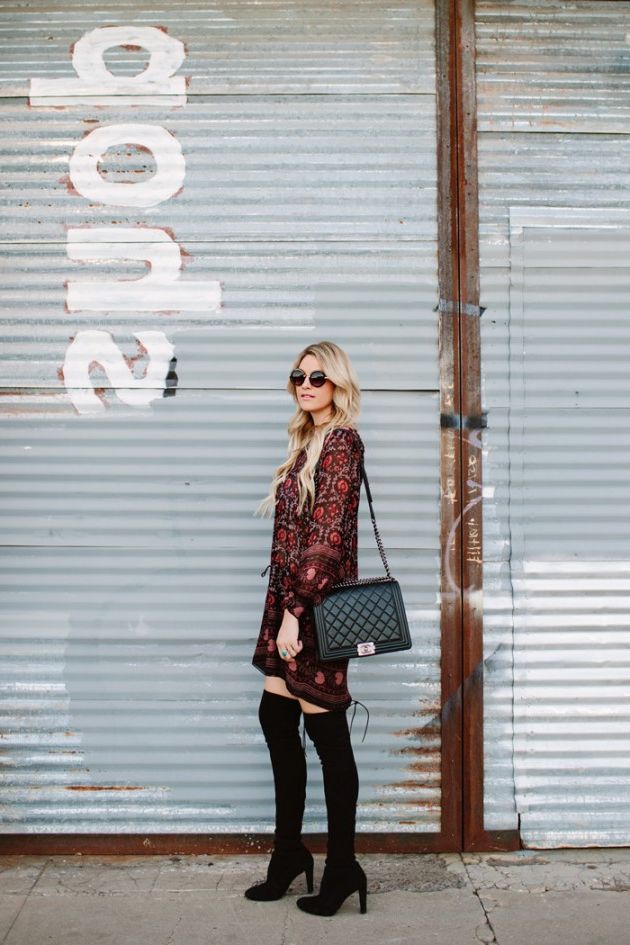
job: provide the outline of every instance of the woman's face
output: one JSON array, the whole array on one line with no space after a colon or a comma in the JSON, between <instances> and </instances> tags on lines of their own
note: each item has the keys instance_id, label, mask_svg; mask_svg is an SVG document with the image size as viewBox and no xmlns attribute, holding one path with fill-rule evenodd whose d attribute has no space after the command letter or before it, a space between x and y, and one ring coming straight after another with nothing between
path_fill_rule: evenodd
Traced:
<instances>
[{"instance_id":1,"label":"woman's face","mask_svg":"<svg viewBox=\"0 0 630 945\"><path fill-rule=\"evenodd\" d=\"M334 384L328 377L322 387L314 387L310 380L310 374L317 370L323 370L317 358L313 354L308 354L303 357L298 366L307 376L301 386L295 388L298 401L303 410L310 412L315 425L319 425L327 420L332 412L331 407L333 399Z\"/></svg>"}]
</instances>

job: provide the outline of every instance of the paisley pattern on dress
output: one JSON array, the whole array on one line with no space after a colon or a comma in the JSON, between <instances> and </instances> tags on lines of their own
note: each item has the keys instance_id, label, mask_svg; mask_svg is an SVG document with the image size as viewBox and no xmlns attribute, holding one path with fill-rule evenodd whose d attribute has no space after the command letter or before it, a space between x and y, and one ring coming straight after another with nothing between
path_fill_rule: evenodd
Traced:
<instances>
[{"instance_id":1,"label":"paisley pattern on dress","mask_svg":"<svg viewBox=\"0 0 630 945\"><path fill-rule=\"evenodd\" d=\"M270 574L259 635L251 663L264 674L283 677L290 693L326 709L347 708L353 701L347 682L348 659L322 662L318 659L312 606L323 599L329 586L340 580L358 577L358 542L357 531L361 484L361 461L365 447L357 429L349 427L337 427L327 432L314 473L315 501L311 514L307 502L300 516L297 510L299 497L297 475L307 456L304 448L277 489L270 561ZM282 660L277 652L276 639L286 608L299 619L298 639L303 641L303 648L292 661Z\"/></svg>"}]
</instances>

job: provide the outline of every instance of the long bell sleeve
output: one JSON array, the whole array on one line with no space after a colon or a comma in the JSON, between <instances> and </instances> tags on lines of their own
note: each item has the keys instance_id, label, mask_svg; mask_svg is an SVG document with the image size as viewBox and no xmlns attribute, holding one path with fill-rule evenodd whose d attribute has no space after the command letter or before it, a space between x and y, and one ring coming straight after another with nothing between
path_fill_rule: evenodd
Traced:
<instances>
[{"instance_id":1,"label":"long bell sleeve","mask_svg":"<svg viewBox=\"0 0 630 945\"><path fill-rule=\"evenodd\" d=\"M306 531L307 535L306 543L295 572L288 575L288 582L281 595L281 607L299 618L308 606L322 601L329 586L341 578L340 567L345 551L343 547L343 523L349 511L358 508L361 483L361 463L363 444L357 432L347 428L333 428L325 439L316 471L315 500Z\"/></svg>"}]
</instances>

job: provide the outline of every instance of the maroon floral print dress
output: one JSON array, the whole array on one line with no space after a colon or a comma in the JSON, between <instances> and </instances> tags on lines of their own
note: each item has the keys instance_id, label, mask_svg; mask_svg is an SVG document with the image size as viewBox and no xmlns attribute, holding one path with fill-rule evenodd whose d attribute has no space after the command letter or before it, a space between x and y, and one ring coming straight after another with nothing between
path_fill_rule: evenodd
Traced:
<instances>
[{"instance_id":1,"label":"maroon floral print dress","mask_svg":"<svg viewBox=\"0 0 630 945\"><path fill-rule=\"evenodd\" d=\"M282 677L289 692L325 709L347 709L353 702L347 683L348 659L322 662L318 660L312 605L322 600L330 586L339 580L358 577L357 555L358 549L357 529L361 482L361 461L365 447L357 430L349 427L336 427L327 432L314 473L315 499L312 514L307 501L299 516L297 473L307 458L304 447L277 489L270 561L270 575L260 630L251 663L264 674ZM286 608L299 620L298 638L304 643L301 651L290 661L282 660L277 652L276 639Z\"/></svg>"}]
</instances>

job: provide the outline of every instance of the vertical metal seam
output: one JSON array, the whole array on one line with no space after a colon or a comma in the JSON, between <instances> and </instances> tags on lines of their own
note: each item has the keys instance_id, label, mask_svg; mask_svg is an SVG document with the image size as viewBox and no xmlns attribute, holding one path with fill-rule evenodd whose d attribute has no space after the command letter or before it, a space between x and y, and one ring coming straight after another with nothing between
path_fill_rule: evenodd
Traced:
<instances>
[{"instance_id":1,"label":"vertical metal seam","mask_svg":"<svg viewBox=\"0 0 630 945\"><path fill-rule=\"evenodd\" d=\"M471 347L463 336L472 326L462 321L462 302L479 305L479 255L473 251L478 242L467 238L471 226L478 227L476 156L473 152L475 140L471 123L475 121L476 99L473 85L465 83L464 70L470 69L474 83L474 34L475 0L453 0L455 40L453 46L455 90L454 97L456 199L456 276L458 315L460 417L471 412L471 398L477 403L479 392L479 359L471 364L471 353L480 349ZM471 436L465 424L459 427L461 519L461 635L463 682L462 711L462 838L464 851L475 845L476 838L483 833L483 754L483 614L471 606L472 596L482 594L482 567L471 566L467 536L467 509L470 517L468 493L470 442L464 442L464 435ZM465 185L470 182L465 175L468 160L474 162L474 192ZM473 447L478 451L477 482L481 485L481 448ZM473 57L472 65L466 61L465 44L468 38L468 55ZM469 123L463 116L469 109Z\"/></svg>"},{"instance_id":2,"label":"vertical metal seam","mask_svg":"<svg viewBox=\"0 0 630 945\"><path fill-rule=\"evenodd\" d=\"M453 117L455 86L453 48L456 41L454 0L435 0L436 26L438 190L438 254L439 294L442 302L438 304L439 361L441 422L440 445L441 524L440 528L441 562L440 576L441 666L442 703L441 716L441 766L442 778L440 839L442 850L461 850L463 838L462 823L463 812L462 611L462 558L457 546L462 542L461 477L459 473L460 452L456 445L461 416L459 367L455 364L459 351L456 291L457 240L456 221L458 210L456 198L457 181L454 175L454 158L452 152L456 144L453 131Z\"/></svg>"},{"instance_id":3,"label":"vertical metal seam","mask_svg":"<svg viewBox=\"0 0 630 945\"><path fill-rule=\"evenodd\" d=\"M464 501L465 493L464 470L464 453L462 437L463 396L462 391L464 380L461 309L462 292L461 279L461 254L462 250L461 225L460 157L459 150L460 130L459 111L461 94L459 45L461 25L457 7L458 0L452 0L453 34L452 50L453 62L453 79L452 113L454 146L453 151L454 174L456 181L454 216L456 249L455 254L454 288L456 289L457 313L458 377L457 392L458 396L457 411L459 422L456 433L459 458L459 474L460 540L458 544L460 582L460 626L459 641L460 653L459 657L462 674L465 670L465 622L466 604L464 590L464 583L466 574L464 528ZM466 816L466 744L464 727L466 711L465 691L462 678L462 737L460 743L462 777L461 782L460 827L461 848L465 850L466 840L465 820Z\"/></svg>"},{"instance_id":4,"label":"vertical metal seam","mask_svg":"<svg viewBox=\"0 0 630 945\"><path fill-rule=\"evenodd\" d=\"M483 601L482 430L486 422L481 407L481 384L480 307L479 203L477 157L476 47L475 14L476 0L453 0L454 33L454 114L456 141L456 260L458 317L460 418L464 418L459 427L461 516L461 598L462 689L462 774L463 848L468 851L518 849L521 844L519 830L485 831L484 824L484 731ZM472 416L479 419L479 434L473 432Z\"/></svg>"}]
</instances>

